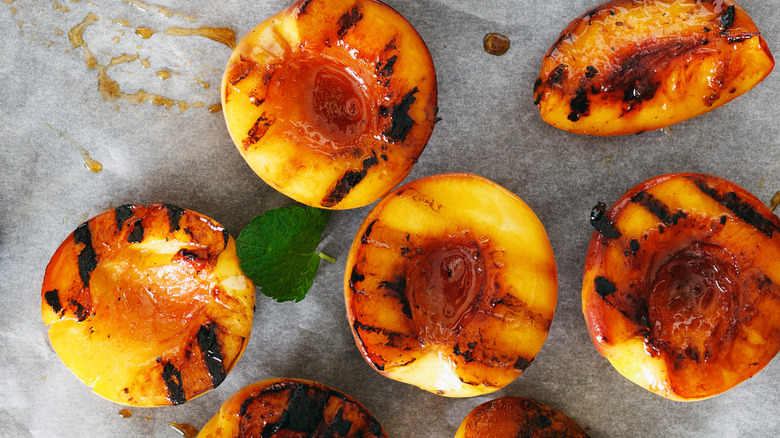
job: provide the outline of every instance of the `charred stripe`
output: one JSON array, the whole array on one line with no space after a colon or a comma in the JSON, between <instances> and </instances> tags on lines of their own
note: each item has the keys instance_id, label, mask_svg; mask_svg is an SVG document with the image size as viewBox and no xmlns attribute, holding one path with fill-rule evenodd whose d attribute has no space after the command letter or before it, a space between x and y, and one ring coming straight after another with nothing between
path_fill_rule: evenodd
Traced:
<instances>
[{"instance_id":1,"label":"charred stripe","mask_svg":"<svg viewBox=\"0 0 780 438\"><path fill-rule=\"evenodd\" d=\"M144 229L142 223L142 219L137 219L134 224L132 230L129 234L127 239L129 243L140 243L143 239L144 233Z\"/></svg>"},{"instance_id":2,"label":"charred stripe","mask_svg":"<svg viewBox=\"0 0 780 438\"><path fill-rule=\"evenodd\" d=\"M738 217L764 234L771 238L775 232L780 231L780 228L770 219L764 216L760 213L752 206L733 191L721 196L716 189L708 185L704 181L696 180L695 183L701 191L731 211Z\"/></svg>"},{"instance_id":3,"label":"charred stripe","mask_svg":"<svg viewBox=\"0 0 780 438\"><path fill-rule=\"evenodd\" d=\"M322 204L327 207L333 207L343 200L347 196L349 192L363 180L367 174L369 169L378 164L379 161L374 151L372 156L364 159L362 163L362 170L351 170L346 172L337 182L334 187L323 199Z\"/></svg>"},{"instance_id":4,"label":"charred stripe","mask_svg":"<svg viewBox=\"0 0 780 438\"><path fill-rule=\"evenodd\" d=\"M333 419L330 422L324 436L335 437L346 437L351 429L353 423L350 421L343 418L343 406L337 412Z\"/></svg>"},{"instance_id":5,"label":"charred stripe","mask_svg":"<svg viewBox=\"0 0 780 438\"><path fill-rule=\"evenodd\" d=\"M89 311L80 303L74 299L70 299L68 303L75 307L74 314L77 318L77 322L82 322L87 319L89 315Z\"/></svg>"},{"instance_id":6,"label":"charred stripe","mask_svg":"<svg viewBox=\"0 0 780 438\"><path fill-rule=\"evenodd\" d=\"M87 221L78 227L74 232L74 239L77 244L85 244L84 248L79 253L77 257L77 261L80 278L84 288L88 287L92 271L97 267L97 255L92 244L91 233Z\"/></svg>"},{"instance_id":7,"label":"charred stripe","mask_svg":"<svg viewBox=\"0 0 780 438\"><path fill-rule=\"evenodd\" d=\"M270 438L279 432L284 430L301 433L305 433L309 436L313 436L317 430L318 425L324 420L324 410L328 401L327 395L324 396L301 386L297 386L293 389L288 401L287 408L283 412L280 419L277 422L265 424L261 433L261 438Z\"/></svg>"},{"instance_id":8,"label":"charred stripe","mask_svg":"<svg viewBox=\"0 0 780 438\"><path fill-rule=\"evenodd\" d=\"M735 20L735 5L729 5L723 13L721 19L722 33L726 33L733 25Z\"/></svg>"},{"instance_id":9,"label":"charred stripe","mask_svg":"<svg viewBox=\"0 0 780 438\"><path fill-rule=\"evenodd\" d=\"M115 208L115 219L117 228L120 232L123 227L125 221L130 218L133 214L132 205L123 205Z\"/></svg>"},{"instance_id":10,"label":"charred stripe","mask_svg":"<svg viewBox=\"0 0 780 438\"><path fill-rule=\"evenodd\" d=\"M374 225L378 220L379 219L376 219L371 222L370 222L365 231L361 239L362 244L363 243L367 243L371 233Z\"/></svg>"},{"instance_id":11,"label":"charred stripe","mask_svg":"<svg viewBox=\"0 0 780 438\"><path fill-rule=\"evenodd\" d=\"M180 222L181 216L185 214L186 210L174 205L168 204L163 204L167 211L167 215L169 220L170 228L170 232L172 233L180 229Z\"/></svg>"},{"instance_id":12,"label":"charred stripe","mask_svg":"<svg viewBox=\"0 0 780 438\"><path fill-rule=\"evenodd\" d=\"M44 298L47 303L52 309L57 314L61 313L62 307L59 296L59 291L56 289L49 291L44 292Z\"/></svg>"},{"instance_id":13,"label":"charred stripe","mask_svg":"<svg viewBox=\"0 0 780 438\"><path fill-rule=\"evenodd\" d=\"M265 113L259 117L248 132L246 137L242 141L242 145L246 149L261 140L266 134L275 121L275 119L270 119L266 117Z\"/></svg>"},{"instance_id":14,"label":"charred stripe","mask_svg":"<svg viewBox=\"0 0 780 438\"><path fill-rule=\"evenodd\" d=\"M182 380L181 373L171 362L165 362L163 368L161 376L168 390L168 397L172 404L176 405L182 404L187 402Z\"/></svg>"},{"instance_id":15,"label":"charred stripe","mask_svg":"<svg viewBox=\"0 0 780 438\"><path fill-rule=\"evenodd\" d=\"M383 133L386 136L394 143L403 142L414 125L415 121L408 113L412 105L416 100L415 94L420 90L416 87L409 91L393 109L392 114L392 120L391 127Z\"/></svg>"},{"instance_id":16,"label":"charred stripe","mask_svg":"<svg viewBox=\"0 0 780 438\"><path fill-rule=\"evenodd\" d=\"M601 202L598 202L591 211L590 218L590 222L594 229L600 233L605 239L617 239L621 234L610 220L607 214L607 208L605 204Z\"/></svg>"},{"instance_id":17,"label":"charred stripe","mask_svg":"<svg viewBox=\"0 0 780 438\"><path fill-rule=\"evenodd\" d=\"M563 80L568 70L568 66L565 64L559 64L550 74L547 78L546 83L549 86L560 84Z\"/></svg>"},{"instance_id":18,"label":"charred stripe","mask_svg":"<svg viewBox=\"0 0 780 438\"><path fill-rule=\"evenodd\" d=\"M304 0L301 4L299 8L299 17L304 14L306 13L306 9L311 0Z\"/></svg>"},{"instance_id":19,"label":"charred stripe","mask_svg":"<svg viewBox=\"0 0 780 438\"><path fill-rule=\"evenodd\" d=\"M355 265L352 270L349 283L351 289L355 292L357 292L355 288L356 283L361 282L365 280L365 276L363 275L358 273L357 269L357 265Z\"/></svg>"},{"instance_id":20,"label":"charred stripe","mask_svg":"<svg viewBox=\"0 0 780 438\"><path fill-rule=\"evenodd\" d=\"M406 281L405 277L402 277L395 281L396 282L382 281L380 282L380 286L390 291L394 292L398 300L402 305L402 312L407 318L412 319L411 307L406 294Z\"/></svg>"},{"instance_id":21,"label":"charred stripe","mask_svg":"<svg viewBox=\"0 0 780 438\"><path fill-rule=\"evenodd\" d=\"M656 198L651 194L645 191L641 191L632 197L631 201L643 207L660 219L667 225L676 225L680 219L686 218L687 214L679 209L674 213L671 212L668 206Z\"/></svg>"},{"instance_id":22,"label":"charred stripe","mask_svg":"<svg viewBox=\"0 0 780 438\"><path fill-rule=\"evenodd\" d=\"M375 68L377 76L388 77L393 74L393 69L398 57L397 55L393 55L383 64L381 61L377 63Z\"/></svg>"},{"instance_id":23,"label":"charred stripe","mask_svg":"<svg viewBox=\"0 0 780 438\"><path fill-rule=\"evenodd\" d=\"M216 388L224 381L226 374L223 362L223 358L217 336L217 324L212 321L201 326L198 331L197 336L198 344L201 350L202 357L206 365L212 380L213 387Z\"/></svg>"},{"instance_id":24,"label":"charred stripe","mask_svg":"<svg viewBox=\"0 0 780 438\"><path fill-rule=\"evenodd\" d=\"M514 363L514 368L521 371L525 370L531 363L533 359L527 359L521 356L520 355Z\"/></svg>"},{"instance_id":25,"label":"charred stripe","mask_svg":"<svg viewBox=\"0 0 780 438\"><path fill-rule=\"evenodd\" d=\"M594 281L596 293L603 298L604 298L613 294L617 291L615 284L608 279L602 276L598 276L600 277L596 277Z\"/></svg>"},{"instance_id":26,"label":"charred stripe","mask_svg":"<svg viewBox=\"0 0 780 438\"><path fill-rule=\"evenodd\" d=\"M363 14L360 11L358 5L354 5L349 12L346 13L339 18L338 23L339 29L337 34L339 39L342 39L350 29L356 25L363 18Z\"/></svg>"}]
</instances>

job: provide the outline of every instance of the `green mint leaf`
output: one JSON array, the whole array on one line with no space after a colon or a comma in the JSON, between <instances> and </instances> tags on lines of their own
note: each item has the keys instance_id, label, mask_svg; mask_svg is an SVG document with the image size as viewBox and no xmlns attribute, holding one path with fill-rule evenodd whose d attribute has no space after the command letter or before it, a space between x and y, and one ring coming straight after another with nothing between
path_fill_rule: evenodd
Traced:
<instances>
[{"instance_id":1,"label":"green mint leaf","mask_svg":"<svg viewBox=\"0 0 780 438\"><path fill-rule=\"evenodd\" d=\"M312 285L321 259L329 257L316 251L331 211L307 207L293 207L273 209L253 218L241 232L237 240L237 252L241 269L260 289L263 294L280 302L293 300L297 302L303 299Z\"/></svg>"}]
</instances>

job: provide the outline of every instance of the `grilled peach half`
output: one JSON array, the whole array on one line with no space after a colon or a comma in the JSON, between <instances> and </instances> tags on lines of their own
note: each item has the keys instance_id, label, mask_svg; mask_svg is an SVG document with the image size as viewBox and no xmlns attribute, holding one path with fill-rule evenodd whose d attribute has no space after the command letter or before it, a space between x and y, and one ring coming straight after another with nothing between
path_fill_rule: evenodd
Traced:
<instances>
[{"instance_id":1,"label":"grilled peach half","mask_svg":"<svg viewBox=\"0 0 780 438\"><path fill-rule=\"evenodd\" d=\"M608 210L601 202L593 210L591 221L595 228L587 253L582 290L583 309L590 335L598 351L605 356L620 373L644 388L671 399L683 401L704 399L722 393L754 375L770 362L780 348L780 219L749 192L726 180L709 175L687 173L658 176L642 183L630 190Z\"/></svg>"},{"instance_id":2,"label":"grilled peach half","mask_svg":"<svg viewBox=\"0 0 780 438\"><path fill-rule=\"evenodd\" d=\"M731 0L681 0L672 2L659 0L613 0L593 9L570 23L544 57L540 75L534 87L534 98L544 120L555 127L575 133L601 135L631 134L665 127L703 114L728 102L751 89L768 75L774 66L773 57L755 25L744 9Z\"/></svg>"},{"instance_id":3,"label":"grilled peach half","mask_svg":"<svg viewBox=\"0 0 780 438\"><path fill-rule=\"evenodd\" d=\"M378 421L362 404L348 396L323 384L302 379L281 378L266 380L249 385L240 390L225 401L219 411L204 427L197 438L280 437L364 437L387 438L386 433Z\"/></svg>"},{"instance_id":4,"label":"grilled peach half","mask_svg":"<svg viewBox=\"0 0 780 438\"><path fill-rule=\"evenodd\" d=\"M470 412L462 422L454 438L509 438L524 437L547 438L567 437L574 438L587 438L587 434L573 421L557 410L531 399L515 397L503 397L483 403Z\"/></svg>"},{"instance_id":5,"label":"grilled peach half","mask_svg":"<svg viewBox=\"0 0 780 438\"><path fill-rule=\"evenodd\" d=\"M42 316L49 329L51 345L70 370L96 393L114 402L136 406L160 406L181 404L219 385L235 365L245 349L252 326L255 298L253 284L240 271L234 240L222 226L201 214L171 205L153 204L148 206L124 205L97 215L81 225L67 237L54 254L46 270L42 288Z\"/></svg>"},{"instance_id":6,"label":"grilled peach half","mask_svg":"<svg viewBox=\"0 0 780 438\"><path fill-rule=\"evenodd\" d=\"M300 0L261 23L239 42L230 58L222 81L222 106L227 125L235 145L251 167L263 180L287 196L313 207L332 209L356 208L374 202L401 182L411 169L427 143L437 119L437 84L433 62L424 42L409 22L389 6L374 0Z\"/></svg>"},{"instance_id":7,"label":"grilled peach half","mask_svg":"<svg viewBox=\"0 0 780 438\"><path fill-rule=\"evenodd\" d=\"M541 348L549 331L557 299L557 274L553 253L543 226L535 214L521 199L496 183L475 175L459 173L430 176L411 182L388 195L369 213L355 237L347 260L344 285L347 314L357 345L367 362L382 375L444 396L465 397L493 392L512 382L530 364Z\"/></svg>"}]
</instances>

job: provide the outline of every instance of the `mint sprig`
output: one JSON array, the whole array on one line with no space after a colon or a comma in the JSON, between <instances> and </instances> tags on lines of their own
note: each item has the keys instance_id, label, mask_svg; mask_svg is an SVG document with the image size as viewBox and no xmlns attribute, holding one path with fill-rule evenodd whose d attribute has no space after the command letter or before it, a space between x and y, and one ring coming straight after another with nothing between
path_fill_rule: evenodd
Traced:
<instances>
[{"instance_id":1,"label":"mint sprig","mask_svg":"<svg viewBox=\"0 0 780 438\"><path fill-rule=\"evenodd\" d=\"M262 214L253 218L241 232L237 240L237 252L241 269L260 289L263 294L280 302L287 301L301 301L312 286L321 258L335 263L335 259L317 251L325 227L331 211L307 207L293 206L269 210Z\"/></svg>"}]
</instances>

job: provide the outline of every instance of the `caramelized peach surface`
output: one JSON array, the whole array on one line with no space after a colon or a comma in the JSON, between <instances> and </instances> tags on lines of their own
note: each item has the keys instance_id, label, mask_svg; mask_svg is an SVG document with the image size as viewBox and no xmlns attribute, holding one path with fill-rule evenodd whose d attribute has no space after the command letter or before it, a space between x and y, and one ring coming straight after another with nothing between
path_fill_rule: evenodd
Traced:
<instances>
[{"instance_id":1,"label":"caramelized peach surface","mask_svg":"<svg viewBox=\"0 0 780 438\"><path fill-rule=\"evenodd\" d=\"M519 437L552 438L564 437L577 438L586 438L587 434L573 421L558 411L531 399L515 397L503 397L481 404L470 412L462 422L456 433L455 438L515 438Z\"/></svg>"},{"instance_id":2,"label":"caramelized peach surface","mask_svg":"<svg viewBox=\"0 0 780 438\"><path fill-rule=\"evenodd\" d=\"M602 135L632 134L665 127L705 113L726 103L751 89L768 75L774 67L774 60L763 38L745 10L731 0L700 1L696 0L665 1L659 0L612 0L588 12L570 23L545 55L540 75L534 87L534 98L544 120L555 127L575 133Z\"/></svg>"},{"instance_id":3,"label":"caramelized peach surface","mask_svg":"<svg viewBox=\"0 0 780 438\"><path fill-rule=\"evenodd\" d=\"M541 348L551 324L557 299L556 265L545 230L533 211L517 196L489 180L471 174L446 174L427 177L410 183L386 196L368 215L353 242L347 261L344 286L348 318L358 347L369 364L383 375L446 396L464 397L492 392L510 383L528 366Z\"/></svg>"},{"instance_id":4,"label":"caramelized peach surface","mask_svg":"<svg viewBox=\"0 0 780 438\"><path fill-rule=\"evenodd\" d=\"M219 385L231 370L245 349L252 326L254 307L254 286L239 269L234 240L223 227L203 215L171 205L153 204L148 206L124 205L95 216L77 228L58 248L47 267L42 288L42 316L49 329L49 338L54 349L69 368L98 394L114 402L137 406L156 406L181 404Z\"/></svg>"},{"instance_id":5,"label":"caramelized peach surface","mask_svg":"<svg viewBox=\"0 0 780 438\"><path fill-rule=\"evenodd\" d=\"M198 438L214 438L275 437L282 438L315 437L386 438L387 436L381 425L363 405L346 395L323 384L301 379L281 378L262 381L245 387L226 400L218 412L204 427L199 433Z\"/></svg>"},{"instance_id":6,"label":"caramelized peach surface","mask_svg":"<svg viewBox=\"0 0 780 438\"><path fill-rule=\"evenodd\" d=\"M432 133L437 111L437 87L433 63L426 46L412 25L389 6L374 0L300 0L261 23L240 41L229 60L222 82L222 105L228 128L237 148L255 172L269 184L293 199L314 207L340 209L359 207L374 202L402 181L416 162Z\"/></svg>"},{"instance_id":7,"label":"caramelized peach surface","mask_svg":"<svg viewBox=\"0 0 780 438\"><path fill-rule=\"evenodd\" d=\"M608 358L617 370L639 385L668 398L678 400L699 400L722 393L759 372L780 350L780 219L750 193L730 182L715 176L689 173L657 176L634 187L609 209L599 203L593 211L591 220L595 229L587 254L583 283L583 309L591 337L598 351Z\"/></svg>"}]
</instances>

